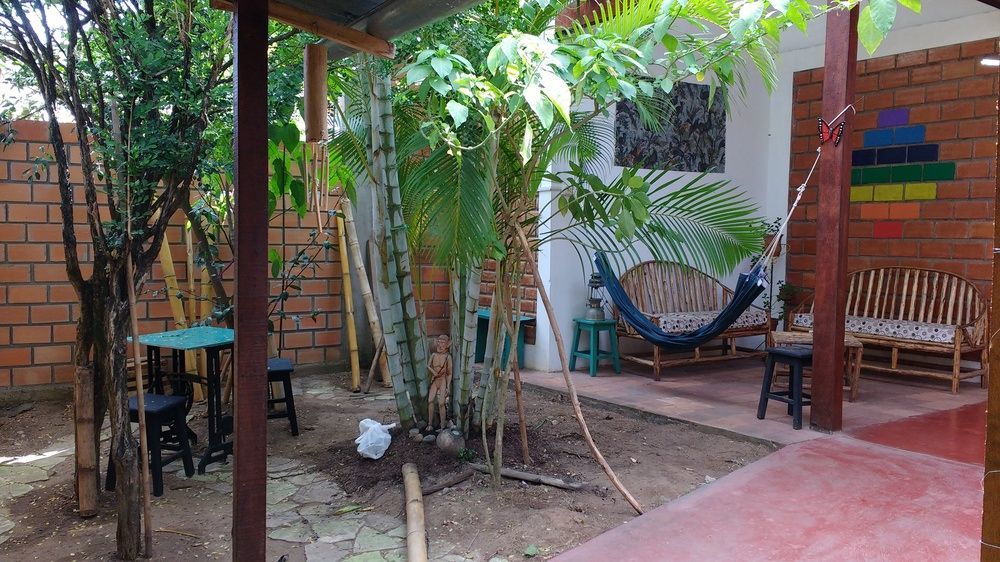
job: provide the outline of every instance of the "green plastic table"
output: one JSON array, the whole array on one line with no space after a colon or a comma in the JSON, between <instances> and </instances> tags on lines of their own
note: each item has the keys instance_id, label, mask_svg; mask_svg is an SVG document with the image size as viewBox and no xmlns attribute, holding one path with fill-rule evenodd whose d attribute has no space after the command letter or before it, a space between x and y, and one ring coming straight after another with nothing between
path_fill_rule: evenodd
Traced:
<instances>
[{"instance_id":1,"label":"green plastic table","mask_svg":"<svg viewBox=\"0 0 1000 562\"><path fill-rule=\"evenodd\" d=\"M154 392L163 393L163 376L161 356L161 349L171 349L173 362L176 372L172 375L182 377L186 375L185 352L202 349L206 350L207 366L206 378L208 410L208 445L199 462L198 473L204 474L207 465L213 462L224 462L232 452L232 442L226 438L233 430L232 416L224 414L222 407L221 368L220 354L222 350L233 348L234 334L233 329L202 326L158 333L139 335L139 342L147 347L147 363L155 371L150 374Z\"/></svg>"},{"instance_id":2,"label":"green plastic table","mask_svg":"<svg viewBox=\"0 0 1000 562\"><path fill-rule=\"evenodd\" d=\"M487 341L488 327L492 311L488 308L479 308L477 315L477 334L475 354L474 359L476 363L483 363L485 356ZM534 324L535 318L523 315L514 315L511 323L521 322L521 328L518 332L516 339L516 349L518 365L522 368L524 367L525 326ZM506 364L510 350L511 343L509 334L505 334L504 345L500 364Z\"/></svg>"},{"instance_id":3,"label":"green plastic table","mask_svg":"<svg viewBox=\"0 0 1000 562\"><path fill-rule=\"evenodd\" d=\"M596 377L599 361L603 359L610 359L616 373L620 374L621 370L616 329L616 319L594 320L583 318L575 318L574 326L573 346L569 364L570 371L575 370L577 357L589 360L589 376ZM600 350L600 332L609 332L610 350ZM580 350L580 337L584 331L589 332L589 348L585 350Z\"/></svg>"}]
</instances>

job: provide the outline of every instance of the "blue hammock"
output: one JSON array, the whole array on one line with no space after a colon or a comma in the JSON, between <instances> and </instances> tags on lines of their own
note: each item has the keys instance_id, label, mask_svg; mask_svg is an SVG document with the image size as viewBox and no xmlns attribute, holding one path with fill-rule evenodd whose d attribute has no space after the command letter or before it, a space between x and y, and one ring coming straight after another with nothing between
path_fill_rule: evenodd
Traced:
<instances>
[{"instance_id":1,"label":"blue hammock","mask_svg":"<svg viewBox=\"0 0 1000 562\"><path fill-rule=\"evenodd\" d=\"M663 331L635 306L628 296L613 272L607 258L602 251L595 254L595 263L610 296L617 307L622 318L646 340L670 352L690 351L717 337L731 326L766 288L763 264L758 264L748 272L740 274L733 297L725 307L713 321L693 331L677 334L668 333Z\"/></svg>"}]
</instances>

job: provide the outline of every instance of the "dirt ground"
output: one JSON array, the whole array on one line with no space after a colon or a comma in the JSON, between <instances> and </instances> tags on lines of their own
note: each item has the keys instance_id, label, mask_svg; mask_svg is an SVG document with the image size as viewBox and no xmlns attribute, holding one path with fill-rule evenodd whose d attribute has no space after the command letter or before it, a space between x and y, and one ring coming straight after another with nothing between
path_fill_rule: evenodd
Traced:
<instances>
[{"instance_id":1,"label":"dirt ground","mask_svg":"<svg viewBox=\"0 0 1000 562\"><path fill-rule=\"evenodd\" d=\"M537 559L549 558L633 518L635 513L610 485L599 466L590 457L566 398L527 388L525 393L531 466L522 466L513 392L505 437L505 466L585 484L584 490L571 491L508 480L497 490L482 474L425 497L425 510L432 557L437 544L447 544L449 550L436 553L484 561L496 556L510 560L525 559L525 551L537 549ZM388 423L395 417L390 394L354 395L344 390L345 375L332 375L338 388L321 394L296 392L301 436L293 439L284 420L271 420L267 429L270 456L300 460L329 476L346 494L344 501L363 506L369 511L405 520L400 469L404 461L417 463L425 487L463 472L462 462L431 445L412 441L405 434L397 435L385 456L377 461L361 459L355 451L358 422L366 416ZM739 440L684 424L645 418L630 413L585 406L584 412L598 446L628 488L647 509L658 506L770 453L772 446ZM103 494L101 514L85 521L74 514L71 459L54 467L48 481L32 483L33 490L6 503L15 527L6 543L0 545L0 560L114 560L115 517L113 493ZM165 495L153 501L156 560L230 559L231 497L225 483L207 487L200 480L177 477L172 473L167 476ZM52 440L72 433L70 408L65 404L38 401L33 409L7 419L0 411L0 457L42 451ZM307 559L302 545L271 539L268 549L274 560L285 554L290 561ZM204 432L205 421L198 408L191 427ZM482 463L482 443L476 439L468 444ZM311 375L309 379L329 381L331 375Z\"/></svg>"}]
</instances>

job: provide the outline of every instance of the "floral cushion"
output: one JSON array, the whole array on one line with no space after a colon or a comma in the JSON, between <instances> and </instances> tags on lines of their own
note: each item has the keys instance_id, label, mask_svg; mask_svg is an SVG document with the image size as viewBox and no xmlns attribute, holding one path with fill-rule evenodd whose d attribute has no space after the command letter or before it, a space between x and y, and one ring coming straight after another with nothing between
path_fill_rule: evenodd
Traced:
<instances>
[{"instance_id":1,"label":"floral cushion","mask_svg":"<svg viewBox=\"0 0 1000 562\"><path fill-rule=\"evenodd\" d=\"M668 333L683 333L692 331L708 324L718 317L721 311L700 311L698 312L672 313L659 314L654 316L661 330ZM730 329L747 328L767 325L767 315L764 310L752 307L744 312L730 327Z\"/></svg>"},{"instance_id":2,"label":"floral cushion","mask_svg":"<svg viewBox=\"0 0 1000 562\"><path fill-rule=\"evenodd\" d=\"M892 319L884 319L854 316L846 316L845 331L852 333L888 337L923 342L945 343L949 344L954 343L956 331L960 328L953 325ZM813 314L799 313L792 316L792 326L807 328L813 328Z\"/></svg>"}]
</instances>

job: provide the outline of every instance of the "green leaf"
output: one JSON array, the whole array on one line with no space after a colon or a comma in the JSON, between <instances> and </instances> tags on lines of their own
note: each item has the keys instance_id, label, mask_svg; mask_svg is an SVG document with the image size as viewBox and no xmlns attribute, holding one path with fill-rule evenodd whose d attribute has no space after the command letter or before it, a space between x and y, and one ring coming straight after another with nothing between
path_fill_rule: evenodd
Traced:
<instances>
[{"instance_id":1,"label":"green leaf","mask_svg":"<svg viewBox=\"0 0 1000 562\"><path fill-rule=\"evenodd\" d=\"M741 6L738 18L731 23L730 30L734 38L739 41L743 39L747 30L759 21L763 13L764 6L762 1L749 2Z\"/></svg>"},{"instance_id":2,"label":"green leaf","mask_svg":"<svg viewBox=\"0 0 1000 562\"><path fill-rule=\"evenodd\" d=\"M527 163L530 158L531 158L532 152L533 132L530 123L526 123L524 133L521 144L519 153L522 159L522 163Z\"/></svg>"},{"instance_id":3,"label":"green leaf","mask_svg":"<svg viewBox=\"0 0 1000 562\"><path fill-rule=\"evenodd\" d=\"M784 15L788 9L788 5L790 0L769 0L769 3L777 10Z\"/></svg>"},{"instance_id":4,"label":"green leaf","mask_svg":"<svg viewBox=\"0 0 1000 562\"><path fill-rule=\"evenodd\" d=\"M299 217L304 217L307 211L306 194L306 185L298 178L292 179L289 185L289 190L293 205Z\"/></svg>"},{"instance_id":5,"label":"green leaf","mask_svg":"<svg viewBox=\"0 0 1000 562\"><path fill-rule=\"evenodd\" d=\"M545 73L543 76L542 88L545 95L551 102L560 115L567 124L571 124L570 110L572 101L570 87L560 78L552 73Z\"/></svg>"},{"instance_id":6,"label":"green leaf","mask_svg":"<svg viewBox=\"0 0 1000 562\"><path fill-rule=\"evenodd\" d=\"M860 13L858 23L858 32L859 40L869 54L874 54L884 39L885 35L878 30L873 21L870 5L864 7Z\"/></svg>"},{"instance_id":7,"label":"green leaf","mask_svg":"<svg viewBox=\"0 0 1000 562\"><path fill-rule=\"evenodd\" d=\"M287 123L283 125L269 125L268 128L269 139L276 144L283 144L286 149L290 152L294 151L297 147L300 141L300 131L294 123Z\"/></svg>"},{"instance_id":8,"label":"green leaf","mask_svg":"<svg viewBox=\"0 0 1000 562\"><path fill-rule=\"evenodd\" d=\"M268 259L270 266L271 276L276 278L280 276L284 265L283 258L276 248L271 248L268 253Z\"/></svg>"},{"instance_id":9,"label":"green leaf","mask_svg":"<svg viewBox=\"0 0 1000 562\"><path fill-rule=\"evenodd\" d=\"M921 0L899 0L899 4L900 4L914 12L920 14L922 9Z\"/></svg>"},{"instance_id":10,"label":"green leaf","mask_svg":"<svg viewBox=\"0 0 1000 562\"><path fill-rule=\"evenodd\" d=\"M459 127L467 120L469 111L468 107L454 100L450 100L446 105L446 108L453 120L456 128Z\"/></svg>"},{"instance_id":11,"label":"green leaf","mask_svg":"<svg viewBox=\"0 0 1000 562\"><path fill-rule=\"evenodd\" d=\"M487 67L490 73L491 74L495 74L497 69L502 65L506 63L506 58L499 44L493 47L488 54L487 59Z\"/></svg>"},{"instance_id":12,"label":"green leaf","mask_svg":"<svg viewBox=\"0 0 1000 562\"><path fill-rule=\"evenodd\" d=\"M451 90L447 83L442 79L435 76L430 79L429 82L430 86L438 93L443 96L447 96Z\"/></svg>"},{"instance_id":13,"label":"green leaf","mask_svg":"<svg viewBox=\"0 0 1000 562\"><path fill-rule=\"evenodd\" d=\"M553 108L551 102L545 97L540 88L536 84L526 87L523 93L525 100L539 119L543 128L547 129L551 126L553 119Z\"/></svg>"},{"instance_id":14,"label":"green leaf","mask_svg":"<svg viewBox=\"0 0 1000 562\"><path fill-rule=\"evenodd\" d=\"M431 59L431 65L436 73L442 78L446 78L451 72L453 68L453 63L449 58L441 57L435 57Z\"/></svg>"},{"instance_id":15,"label":"green leaf","mask_svg":"<svg viewBox=\"0 0 1000 562\"><path fill-rule=\"evenodd\" d=\"M427 66L423 65L412 65L407 72L406 79L408 84L415 84L423 81L431 73L431 69Z\"/></svg>"},{"instance_id":16,"label":"green leaf","mask_svg":"<svg viewBox=\"0 0 1000 562\"><path fill-rule=\"evenodd\" d=\"M675 52L679 44L679 40L674 36L669 34L665 34L662 38L661 42L663 46L667 52Z\"/></svg>"},{"instance_id":17,"label":"green leaf","mask_svg":"<svg viewBox=\"0 0 1000 562\"><path fill-rule=\"evenodd\" d=\"M876 29L884 36L891 30L896 16L897 8L897 0L870 0L867 7L870 11L872 21Z\"/></svg>"}]
</instances>

